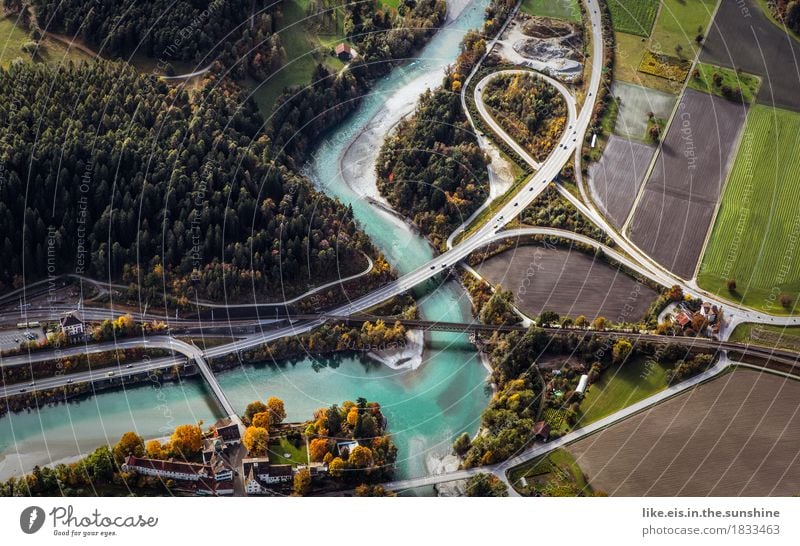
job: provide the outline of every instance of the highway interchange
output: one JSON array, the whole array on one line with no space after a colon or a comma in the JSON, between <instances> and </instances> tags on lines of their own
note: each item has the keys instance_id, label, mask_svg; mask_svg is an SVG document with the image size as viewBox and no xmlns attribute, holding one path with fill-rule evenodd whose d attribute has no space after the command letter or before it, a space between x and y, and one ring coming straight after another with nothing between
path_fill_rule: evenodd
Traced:
<instances>
[{"instance_id":1,"label":"highway interchange","mask_svg":"<svg viewBox=\"0 0 800 546\"><path fill-rule=\"evenodd\" d=\"M416 286L456 265L477 249L505 239L535 235L555 236L574 240L600 248L610 257L639 274L665 286L679 285L688 293L696 294L723 307L732 325L741 322L757 322L784 325L799 324L799 318L772 316L723 301L667 271L630 242L625 235L614 231L591 202L587 205L559 185L559 190L576 208L599 226L618 246L618 252L584 236L552 228L528 228L503 231L503 227L534 201L549 184L556 179L565 164L573 157L579 171L581 148L589 126L601 82L603 63L603 44L597 0L584 0L590 25L591 43L591 77L585 89L585 99L579 111L577 101L565 86L547 76L541 75L563 95L567 108L567 128L555 148L543 163L537 163L488 115L480 92L490 79L504 73L517 73L523 70L499 71L483 77L475 87L474 98L479 112L485 122L536 171L518 190L516 194L495 212L489 220L460 242L417 269L357 299L329 311L329 315L342 316L357 315L393 297L407 292ZM321 317L271 329L249 334L233 342L204 351L168 336L130 339L104 344L92 344L62 350L86 353L128 348L162 348L172 350L182 355L132 364L130 368L118 371L126 374L139 373L183 362L188 358L196 359L210 373L205 362L216 357L252 348L280 338L305 333L324 324L325 318ZM94 381L108 378L109 368L95 372L83 372L36 381L36 389L54 388L71 382ZM544 446L535 445L516 457L493 467L482 467L506 480L505 473L509 468L558 447L552 443ZM723 357L714 367L698 377L639 403L648 406L711 377L728 367L727 357ZM391 489L426 485L466 477L477 471L460 471L455 473L387 484ZM561 439L565 443L575 440L615 421L627 417L634 410L632 406L596 424L574 431ZM496 42L497 37L488 45L486 54L473 69L462 89L462 104L467 113L465 96L469 83ZM43 358L44 354L33 354L2 359L2 365L15 365ZM111 310L88 308L89 318L109 318ZM26 386L10 385L0 392L3 396L17 392ZM19 310L20 319L28 316L25 310ZM232 408L226 407L226 413L231 414Z\"/></svg>"}]
</instances>

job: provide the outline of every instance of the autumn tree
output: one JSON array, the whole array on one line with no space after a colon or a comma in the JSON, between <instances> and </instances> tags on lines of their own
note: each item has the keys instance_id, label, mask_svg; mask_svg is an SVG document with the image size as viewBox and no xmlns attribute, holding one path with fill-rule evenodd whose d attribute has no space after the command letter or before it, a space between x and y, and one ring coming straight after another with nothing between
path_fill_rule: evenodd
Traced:
<instances>
[{"instance_id":1,"label":"autumn tree","mask_svg":"<svg viewBox=\"0 0 800 546\"><path fill-rule=\"evenodd\" d=\"M606 323L606 319L601 316L596 318L592 321L591 328L597 330L602 331L605 329Z\"/></svg>"},{"instance_id":2,"label":"autumn tree","mask_svg":"<svg viewBox=\"0 0 800 546\"><path fill-rule=\"evenodd\" d=\"M392 491L387 490L381 485L361 484L355 488L355 497L396 497L397 495Z\"/></svg>"},{"instance_id":3,"label":"autumn tree","mask_svg":"<svg viewBox=\"0 0 800 546\"><path fill-rule=\"evenodd\" d=\"M286 417L286 413L283 401L276 397L270 397L267 401L267 408L269 412L271 424L276 425L281 423Z\"/></svg>"},{"instance_id":4,"label":"autumn tree","mask_svg":"<svg viewBox=\"0 0 800 546\"><path fill-rule=\"evenodd\" d=\"M170 451L175 455L188 459L192 458L199 454L202 447L202 432L199 426L186 424L177 427L171 437L170 444Z\"/></svg>"},{"instance_id":5,"label":"autumn tree","mask_svg":"<svg viewBox=\"0 0 800 546\"><path fill-rule=\"evenodd\" d=\"M322 438L315 438L311 440L309 447L309 453L311 460L317 462L322 461L327 453L329 453L329 440Z\"/></svg>"},{"instance_id":6,"label":"autumn tree","mask_svg":"<svg viewBox=\"0 0 800 546\"><path fill-rule=\"evenodd\" d=\"M253 401L247 405L244 415L245 421L252 423L252 420L255 414L265 412L267 412L268 408L263 402L259 401Z\"/></svg>"},{"instance_id":7,"label":"autumn tree","mask_svg":"<svg viewBox=\"0 0 800 546\"><path fill-rule=\"evenodd\" d=\"M129 455L133 455L137 457L143 456L145 449L144 441L140 436L133 432L125 432L122 436L113 449L113 454L116 461L121 463Z\"/></svg>"},{"instance_id":8,"label":"autumn tree","mask_svg":"<svg viewBox=\"0 0 800 546\"><path fill-rule=\"evenodd\" d=\"M269 430L271 423L270 413L268 411L265 411L254 414L251 420L252 426L262 428Z\"/></svg>"},{"instance_id":9,"label":"autumn tree","mask_svg":"<svg viewBox=\"0 0 800 546\"><path fill-rule=\"evenodd\" d=\"M334 477L341 477L347 468L346 462L339 457L334 457L330 462L328 467L330 475Z\"/></svg>"},{"instance_id":10,"label":"autumn tree","mask_svg":"<svg viewBox=\"0 0 800 546\"><path fill-rule=\"evenodd\" d=\"M632 344L626 339L618 339L614 344L612 348L612 357L614 363L619 363L624 362L627 357L630 353L632 349Z\"/></svg>"},{"instance_id":11,"label":"autumn tree","mask_svg":"<svg viewBox=\"0 0 800 546\"><path fill-rule=\"evenodd\" d=\"M251 455L258 457L266 455L268 450L269 436L267 429L260 427L251 426L246 429L243 439L243 443Z\"/></svg>"},{"instance_id":12,"label":"autumn tree","mask_svg":"<svg viewBox=\"0 0 800 546\"><path fill-rule=\"evenodd\" d=\"M310 493L312 481L310 471L306 468L304 468L295 473L293 480L293 490L296 495L300 496L304 496Z\"/></svg>"},{"instance_id":13,"label":"autumn tree","mask_svg":"<svg viewBox=\"0 0 800 546\"><path fill-rule=\"evenodd\" d=\"M575 326L579 328L583 329L587 326L588 322L585 316L583 315L579 315L575 320Z\"/></svg>"},{"instance_id":14,"label":"autumn tree","mask_svg":"<svg viewBox=\"0 0 800 546\"><path fill-rule=\"evenodd\" d=\"M372 460L372 452L368 447L359 445L353 448L349 454L348 463L357 468L365 468L371 464Z\"/></svg>"},{"instance_id":15,"label":"autumn tree","mask_svg":"<svg viewBox=\"0 0 800 546\"><path fill-rule=\"evenodd\" d=\"M155 459L161 459L165 458L167 451L164 447L159 440L154 439L147 442L146 447L146 453L148 457Z\"/></svg>"}]
</instances>

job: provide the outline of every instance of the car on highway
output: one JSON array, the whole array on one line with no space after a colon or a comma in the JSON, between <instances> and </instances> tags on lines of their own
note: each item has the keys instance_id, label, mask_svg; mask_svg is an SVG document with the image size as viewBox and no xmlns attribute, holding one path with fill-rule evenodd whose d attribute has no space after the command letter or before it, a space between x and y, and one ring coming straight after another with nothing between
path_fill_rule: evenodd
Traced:
<instances>
[{"instance_id":1,"label":"car on highway","mask_svg":"<svg viewBox=\"0 0 800 546\"><path fill-rule=\"evenodd\" d=\"M111 371L113 372L108 372L107 375L109 377L113 377L115 374L115 372Z\"/></svg>"},{"instance_id":2,"label":"car on highway","mask_svg":"<svg viewBox=\"0 0 800 546\"><path fill-rule=\"evenodd\" d=\"M74 380L70 379L68 381L67 379L67 384L70 384L74 382L72 381Z\"/></svg>"},{"instance_id":3,"label":"car on highway","mask_svg":"<svg viewBox=\"0 0 800 546\"><path fill-rule=\"evenodd\" d=\"M133 367L133 365L131 364L129 364L125 367L128 369L134 368Z\"/></svg>"}]
</instances>

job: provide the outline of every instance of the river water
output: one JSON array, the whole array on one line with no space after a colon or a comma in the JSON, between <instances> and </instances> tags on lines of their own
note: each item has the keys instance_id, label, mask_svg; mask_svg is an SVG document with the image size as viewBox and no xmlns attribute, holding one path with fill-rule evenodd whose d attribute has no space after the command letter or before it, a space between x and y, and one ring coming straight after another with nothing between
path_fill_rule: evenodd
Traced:
<instances>
[{"instance_id":1,"label":"river water","mask_svg":"<svg viewBox=\"0 0 800 546\"><path fill-rule=\"evenodd\" d=\"M242 410L249 401L275 395L285 401L289 420L307 420L316 408L362 397L382 403L398 452L397 478L411 477L426 474L426 461L449 452L453 439L462 432L476 432L480 415L488 400L485 384L486 373L476 352L464 336L437 332L427 335L423 364L415 369L392 370L361 355L300 359L292 363L252 365L219 374L220 384L236 407ZM210 424L219 413L204 385L197 379L178 384L142 385L120 391L100 393L89 399L0 418L0 479L19 474L33 466L72 460L102 444L116 442L124 431L132 430L146 438L164 436L178 424L202 420ZM362 196L373 191L350 178L346 183L339 168L340 160L371 163L378 145L344 155L359 134L382 123L391 123L409 110L419 92L439 84L443 68L454 61L464 31L481 26L487 0L464 1L451 7L452 20L419 55L421 59L397 69L379 82L353 115L321 144L307 170L317 185L353 206L355 216L392 265L402 274L431 259L433 251L426 241L400 220L368 203ZM420 312L426 319L456 321L469 319L469 304L463 291L454 281L439 285L432 281L419 289Z\"/></svg>"}]
</instances>

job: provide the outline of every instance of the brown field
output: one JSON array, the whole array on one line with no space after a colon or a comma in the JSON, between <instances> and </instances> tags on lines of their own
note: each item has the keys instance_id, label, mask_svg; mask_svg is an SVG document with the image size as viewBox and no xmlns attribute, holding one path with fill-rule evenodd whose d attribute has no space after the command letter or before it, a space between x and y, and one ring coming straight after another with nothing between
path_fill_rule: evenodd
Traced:
<instances>
[{"instance_id":1,"label":"brown field","mask_svg":"<svg viewBox=\"0 0 800 546\"><path fill-rule=\"evenodd\" d=\"M531 317L538 316L543 310L554 311L563 316L575 317L583 314L590 319L601 315L613 322L632 322L642 318L651 302L657 296L656 292L603 261L579 251L562 248L547 248L543 246L518 246L490 258L475 268L482 275L493 284L513 292L518 306Z\"/></svg>"},{"instance_id":2,"label":"brown field","mask_svg":"<svg viewBox=\"0 0 800 546\"><path fill-rule=\"evenodd\" d=\"M686 90L663 141L662 148L635 210L629 228L631 239L644 251L673 272L687 279L692 277L729 168L730 160L735 154L735 145L746 116L746 106L692 90Z\"/></svg>"},{"instance_id":3,"label":"brown field","mask_svg":"<svg viewBox=\"0 0 800 546\"><path fill-rule=\"evenodd\" d=\"M653 146L611 135L599 162L591 164L589 168L589 186L592 197L602 212L616 228L621 229L635 200L655 150Z\"/></svg>"},{"instance_id":4,"label":"brown field","mask_svg":"<svg viewBox=\"0 0 800 546\"><path fill-rule=\"evenodd\" d=\"M800 72L797 67L797 61L800 57L800 44L768 19L756 0L741 0L734 2L722 2L705 43L700 57L702 61L743 71L762 76L762 83L757 99L762 104L800 110ZM746 7L748 15L744 17L740 1Z\"/></svg>"},{"instance_id":5,"label":"brown field","mask_svg":"<svg viewBox=\"0 0 800 546\"><path fill-rule=\"evenodd\" d=\"M594 489L618 496L784 496L800 494L800 382L751 370L741 369L720 377L573 444L568 447Z\"/></svg>"}]
</instances>

